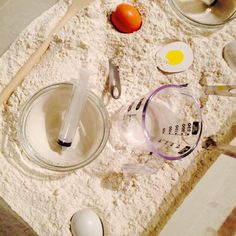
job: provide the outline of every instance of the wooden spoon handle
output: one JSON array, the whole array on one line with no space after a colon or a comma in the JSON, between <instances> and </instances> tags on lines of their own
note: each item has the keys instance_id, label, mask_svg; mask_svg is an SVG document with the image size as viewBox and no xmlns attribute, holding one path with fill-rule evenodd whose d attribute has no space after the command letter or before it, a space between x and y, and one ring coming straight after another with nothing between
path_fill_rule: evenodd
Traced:
<instances>
[{"instance_id":1,"label":"wooden spoon handle","mask_svg":"<svg viewBox=\"0 0 236 236\"><path fill-rule=\"evenodd\" d=\"M40 61L41 57L45 52L49 46L51 41L52 36L58 32L66 23L68 21L74 16L75 16L77 12L89 4L90 0L73 0L73 1L65 15L60 20L51 31L40 47L32 54L26 62L19 70L9 83L3 90L0 95L0 105L7 102L7 101L11 95L15 90L22 82L24 78L39 61Z\"/></svg>"}]
</instances>

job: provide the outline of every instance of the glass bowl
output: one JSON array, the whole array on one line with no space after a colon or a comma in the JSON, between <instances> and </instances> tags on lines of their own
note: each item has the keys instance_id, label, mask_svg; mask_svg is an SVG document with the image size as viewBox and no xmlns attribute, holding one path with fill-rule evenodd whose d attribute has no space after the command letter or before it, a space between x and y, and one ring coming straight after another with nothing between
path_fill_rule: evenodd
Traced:
<instances>
[{"instance_id":1,"label":"glass bowl","mask_svg":"<svg viewBox=\"0 0 236 236\"><path fill-rule=\"evenodd\" d=\"M29 159L40 166L51 170L60 171L68 171L83 167L95 159L105 147L109 133L109 123L107 111L102 101L92 92L88 90L88 98L84 108L81 114L80 120L77 128L75 137L70 148L62 148L57 142L60 128L62 123L63 117L70 101L73 85L69 83L62 83L58 84L54 84L39 91L28 100L22 110L19 122L18 131L19 140L23 149Z\"/></svg>"},{"instance_id":2,"label":"glass bowl","mask_svg":"<svg viewBox=\"0 0 236 236\"><path fill-rule=\"evenodd\" d=\"M233 20L236 16L236 0L216 0L212 5L208 6L199 0L169 0L169 4L177 15L182 19L196 26L207 28L211 28L220 27Z\"/></svg>"}]
</instances>

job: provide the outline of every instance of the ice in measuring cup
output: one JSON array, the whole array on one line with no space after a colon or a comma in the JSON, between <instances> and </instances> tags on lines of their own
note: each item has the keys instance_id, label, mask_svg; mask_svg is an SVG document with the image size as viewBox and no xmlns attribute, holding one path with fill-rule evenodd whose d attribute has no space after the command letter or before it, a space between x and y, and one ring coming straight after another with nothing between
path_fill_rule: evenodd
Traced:
<instances>
[{"instance_id":1,"label":"ice in measuring cup","mask_svg":"<svg viewBox=\"0 0 236 236\"><path fill-rule=\"evenodd\" d=\"M198 144L202 130L202 122L200 106L195 98L190 93L186 87L188 85L179 85L170 84L161 87L135 101L126 107L122 107L117 118L113 123L113 128L116 129L119 136L118 138L123 141L124 145L128 145L133 149L152 153L155 156L161 157L168 160L174 160L182 158L190 154Z\"/></svg>"}]
</instances>

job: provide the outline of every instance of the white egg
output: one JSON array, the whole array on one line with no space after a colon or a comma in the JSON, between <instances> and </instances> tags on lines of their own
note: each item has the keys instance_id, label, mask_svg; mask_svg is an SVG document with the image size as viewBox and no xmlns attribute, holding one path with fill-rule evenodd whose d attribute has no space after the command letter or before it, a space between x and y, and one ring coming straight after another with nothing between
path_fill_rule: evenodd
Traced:
<instances>
[{"instance_id":1,"label":"white egg","mask_svg":"<svg viewBox=\"0 0 236 236\"><path fill-rule=\"evenodd\" d=\"M87 208L86 208L75 213L72 218L71 221L71 229L73 236L103 236L103 226L101 221L97 214L92 210Z\"/></svg>"},{"instance_id":2,"label":"white egg","mask_svg":"<svg viewBox=\"0 0 236 236\"><path fill-rule=\"evenodd\" d=\"M236 40L234 41L233 41L227 44L224 48L223 52L223 56L229 67L235 72L236 72Z\"/></svg>"},{"instance_id":3,"label":"white egg","mask_svg":"<svg viewBox=\"0 0 236 236\"><path fill-rule=\"evenodd\" d=\"M185 43L181 42L175 42L168 44L163 47L156 53L156 57L157 67L164 72L173 73L184 71L186 70L192 65L193 61L193 52L189 45Z\"/></svg>"}]
</instances>

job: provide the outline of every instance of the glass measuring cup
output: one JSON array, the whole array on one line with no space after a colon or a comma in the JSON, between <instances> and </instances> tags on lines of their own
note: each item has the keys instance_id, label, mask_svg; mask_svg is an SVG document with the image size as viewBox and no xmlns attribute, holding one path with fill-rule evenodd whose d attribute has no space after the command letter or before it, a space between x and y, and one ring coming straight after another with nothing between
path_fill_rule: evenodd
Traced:
<instances>
[{"instance_id":1,"label":"glass measuring cup","mask_svg":"<svg viewBox=\"0 0 236 236\"><path fill-rule=\"evenodd\" d=\"M155 156L161 157L167 160L176 160L187 156L193 151L199 142L202 130L202 119L200 107L195 97L191 95L187 88L187 85L178 85L170 84L158 88L127 106L121 108L117 117L113 123L113 127L118 134L119 139L134 149L149 152Z\"/></svg>"}]
</instances>

